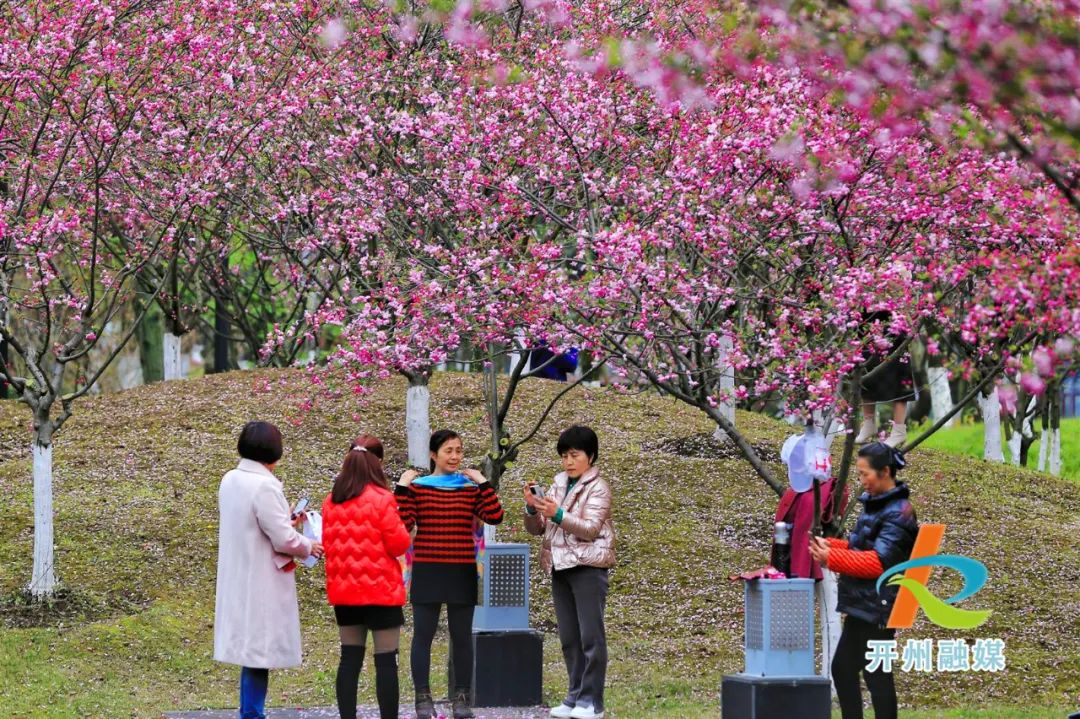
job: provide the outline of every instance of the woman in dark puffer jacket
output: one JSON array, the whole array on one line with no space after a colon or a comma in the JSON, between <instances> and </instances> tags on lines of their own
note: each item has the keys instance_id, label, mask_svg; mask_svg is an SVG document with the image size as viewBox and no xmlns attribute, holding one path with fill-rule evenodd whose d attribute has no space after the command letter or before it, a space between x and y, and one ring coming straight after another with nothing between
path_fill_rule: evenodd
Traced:
<instances>
[{"instance_id":1,"label":"woman in dark puffer jacket","mask_svg":"<svg viewBox=\"0 0 1080 719\"><path fill-rule=\"evenodd\" d=\"M383 447L378 438L362 434L354 440L322 510L328 601L334 608L341 641L341 654L336 682L336 696L341 719L355 719L358 681L364 656L367 630L373 631L376 693L382 719L397 719L399 704L397 654L405 593L398 557L408 550L410 538L399 515L396 501L383 471Z\"/></svg>"},{"instance_id":2,"label":"woman in dark puffer jacket","mask_svg":"<svg viewBox=\"0 0 1080 719\"><path fill-rule=\"evenodd\" d=\"M895 630L885 627L900 588L894 585L884 585L879 595L875 581L885 570L910 558L918 530L915 510L909 500L907 484L896 479L896 472L907 464L899 451L881 442L875 442L859 450L856 468L864 493L858 498L864 507L848 540L814 538L811 545L812 557L839 575L837 610L845 615L843 628L832 664L832 674L843 719L863 719L862 698L859 680L861 670L870 693L876 719L895 719L897 715L897 699L892 672L866 671L868 642L872 640L888 641L895 639Z\"/></svg>"}]
</instances>

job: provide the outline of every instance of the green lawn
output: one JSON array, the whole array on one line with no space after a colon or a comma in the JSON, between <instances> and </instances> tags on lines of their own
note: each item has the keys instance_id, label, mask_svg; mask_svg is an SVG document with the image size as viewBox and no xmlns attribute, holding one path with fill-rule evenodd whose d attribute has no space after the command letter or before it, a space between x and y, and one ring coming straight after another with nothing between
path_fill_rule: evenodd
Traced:
<instances>
[{"instance_id":1,"label":"green lawn","mask_svg":"<svg viewBox=\"0 0 1080 719\"><path fill-rule=\"evenodd\" d=\"M940 430L925 441L922 446L982 459L983 453L983 425L978 423L960 425ZM1080 481L1080 418L1071 418L1062 420L1060 429L1063 476L1074 481ZM1038 427L1036 427L1036 439L1029 451L1028 469L1037 469L1040 444ZM928 425L910 430L909 438L917 437ZM1012 461L1007 446L1003 446L1006 462Z\"/></svg>"},{"instance_id":2,"label":"green lawn","mask_svg":"<svg viewBox=\"0 0 1080 719\"><path fill-rule=\"evenodd\" d=\"M901 709L899 713L901 719L1064 719L1071 713L1079 708L1019 708L1003 706L975 709L919 710L911 710ZM865 711L865 719L873 719L874 713L870 708ZM833 715L834 719L840 719L840 711L834 711Z\"/></svg>"},{"instance_id":3,"label":"green lawn","mask_svg":"<svg viewBox=\"0 0 1080 719\"><path fill-rule=\"evenodd\" d=\"M58 574L79 602L72 611L37 628L24 628L11 598L29 581L33 520L26 410L13 402L0 402L0 507L0 601L0 717L64 719L157 719L165 709L236 706L237 671L211 661L216 549L216 489L222 473L235 465L235 433L254 416L279 423L286 435L286 454L278 470L289 497L324 495L348 441L363 428L385 438L391 474L404 464L404 381L387 381L359 408L350 397L320 402L300 425L289 422L298 398L308 390L302 372L269 370L165 383L83 401L56 440L54 473ZM727 575L766 563L775 497L741 460L688 457L657 451L656 441L709 432L708 421L668 399L578 388L567 396L504 480L502 496L509 515L498 536L505 541L533 541L522 531L520 487L525 480L548 482L558 467L553 448L559 429L577 421L592 424L600 433L602 470L613 484L620 564L613 572L607 618L610 652L608 703L611 718L716 719L721 677L742 668L742 593ZM1080 522L1080 498L1066 482L943 452L919 448L905 471L921 520L948 523L944 551L974 556L989 565L988 586L963 605L994 610L989 622L968 637L1004 637L1009 668L999 673L917 674L898 676L901 716L923 718L1063 719L1070 704L1080 709ZM270 683L272 706L331 705L339 641L318 568L298 575L305 658L302 668L274 673ZM486 434L479 376L444 373L432 378L431 424L461 430L470 462L481 458ZM547 580L536 574L532 586L532 625L545 633L544 699L557 703L565 683ZM510 415L516 437L561 386L532 380ZM738 421L754 443L775 453L791 428L759 415L739 413ZM403 708L411 702L406 635L401 658ZM934 576L935 593L945 598L959 589L955 576ZM920 619L907 637L952 637ZM365 666L361 697L374 703L370 666ZM439 640L432 667L445 667L445 640ZM445 692L445 675L433 672L433 689Z\"/></svg>"}]
</instances>

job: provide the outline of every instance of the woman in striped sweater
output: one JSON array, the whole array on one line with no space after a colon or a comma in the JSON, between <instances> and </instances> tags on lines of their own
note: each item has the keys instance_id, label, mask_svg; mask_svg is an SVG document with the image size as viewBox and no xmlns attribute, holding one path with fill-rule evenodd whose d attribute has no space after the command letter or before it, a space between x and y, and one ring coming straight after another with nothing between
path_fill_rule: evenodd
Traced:
<instances>
[{"instance_id":1,"label":"woman in striped sweater","mask_svg":"<svg viewBox=\"0 0 1080 719\"><path fill-rule=\"evenodd\" d=\"M415 690L417 719L432 719L434 708L430 688L430 654L441 608L446 603L456 687L452 687L454 719L472 718L470 695L473 661L471 630L477 595L478 579L473 529L475 519L490 524L500 524L504 512L495 490L480 472L471 469L459 470L464 454L460 436L451 430L440 430L432 435L429 445L432 463L430 476L420 477L414 469L404 472L395 490L402 519L409 530L416 529L410 598L414 613L414 631L411 648L411 670Z\"/></svg>"}]
</instances>

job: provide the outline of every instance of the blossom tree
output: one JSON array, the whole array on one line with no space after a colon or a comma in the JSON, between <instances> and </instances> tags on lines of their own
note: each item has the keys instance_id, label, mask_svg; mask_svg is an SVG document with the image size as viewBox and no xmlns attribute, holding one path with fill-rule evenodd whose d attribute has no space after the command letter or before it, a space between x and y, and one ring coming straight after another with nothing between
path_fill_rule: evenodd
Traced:
<instances>
[{"instance_id":1,"label":"blossom tree","mask_svg":"<svg viewBox=\"0 0 1080 719\"><path fill-rule=\"evenodd\" d=\"M649 75L648 45L629 39L614 49L622 70L549 41L568 25L586 47L625 32L648 33L660 47L696 47L678 13L657 5L646 23L626 19L604 2L559 9L559 22L534 23L518 9L476 7L444 18L445 47L430 51L433 24L417 24L417 16L388 13L369 24L353 22L356 49L388 27L387 57L410 59L412 74L397 70L392 93L384 76L345 114L363 121L363 132L349 132L350 151L365 143L360 178L349 185L373 211L383 244L364 261L395 269L367 282L353 300L324 315L362 333L341 358L358 371L353 380L437 359L463 339L507 345L524 328L536 339L558 334L557 345L581 344L643 371L653 382L709 414L777 491L781 487L720 409L734 401L758 406L781 396L806 412L836 406L845 382L865 361L887 355L892 336L925 333L970 343L968 363L984 389L1008 359L1051 325L1017 322L973 301L996 266L1027 255L1051 262L1068 237L1073 220L1060 214L1060 199L1022 164L975 149L944 149L930 130L883 133L849 108L832 106L815 76L765 63L734 76L719 72L696 78L692 95L670 93L656 101L668 75ZM531 319L520 313L530 295L547 305ZM528 282L504 284L519 267L528 267ZM720 388L733 367L738 387ZM514 323L492 308L517 309ZM514 301L499 305L484 288ZM1067 320L1055 319L1059 331L1074 331ZM889 321L864 320L885 311Z\"/></svg>"},{"instance_id":2,"label":"blossom tree","mask_svg":"<svg viewBox=\"0 0 1080 719\"><path fill-rule=\"evenodd\" d=\"M191 7L117 0L74 3L3 5L0 20L5 29L0 45L0 287L0 334L12 355L2 368L3 377L33 414L34 553L30 592L36 598L54 594L57 581L53 564L52 439L132 335L150 303L176 298L175 284L182 267L196 265L204 254L203 228L219 221L218 200L240 178L267 112L256 86L265 91L275 83L255 83L261 71L276 80L289 65L269 61L293 36L293 26L279 21L277 43L258 32L256 24L281 12L296 21L295 10L263 3L258 10L210 1ZM107 325L139 294L146 300L135 322L111 351L94 354ZM248 108L249 112L222 112L226 108ZM253 79L251 87L241 87L244 78Z\"/></svg>"}]
</instances>

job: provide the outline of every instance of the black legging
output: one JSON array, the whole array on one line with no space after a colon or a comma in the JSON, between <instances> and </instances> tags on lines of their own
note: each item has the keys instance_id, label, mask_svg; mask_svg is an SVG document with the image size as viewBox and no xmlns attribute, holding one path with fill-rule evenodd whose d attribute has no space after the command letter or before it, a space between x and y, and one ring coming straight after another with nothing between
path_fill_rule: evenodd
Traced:
<instances>
[{"instance_id":1,"label":"black legging","mask_svg":"<svg viewBox=\"0 0 1080 719\"><path fill-rule=\"evenodd\" d=\"M469 604L446 604L454 673L454 687L450 687L451 692L458 690L471 691L473 666L472 625L475 606ZM416 692L430 692L431 649L442 604L413 603L414 625L410 659L413 684Z\"/></svg>"},{"instance_id":2,"label":"black legging","mask_svg":"<svg viewBox=\"0 0 1080 719\"><path fill-rule=\"evenodd\" d=\"M833 679L843 719L863 719L862 695L860 685L860 672L864 678L871 696L875 719L897 719L897 699L892 672L876 671L866 672L868 640L894 640L896 630L880 627L848 615L844 620L842 631L831 666Z\"/></svg>"}]
</instances>

